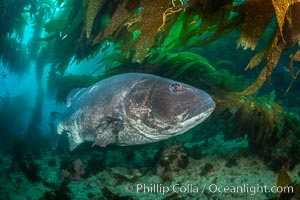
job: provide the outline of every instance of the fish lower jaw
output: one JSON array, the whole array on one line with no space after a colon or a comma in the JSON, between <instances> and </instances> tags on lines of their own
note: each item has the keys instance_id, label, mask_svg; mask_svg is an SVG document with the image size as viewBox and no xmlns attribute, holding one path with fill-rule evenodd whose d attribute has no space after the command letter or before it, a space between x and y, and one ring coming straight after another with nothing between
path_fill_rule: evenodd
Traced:
<instances>
[{"instance_id":1,"label":"fish lower jaw","mask_svg":"<svg viewBox=\"0 0 300 200\"><path fill-rule=\"evenodd\" d=\"M178 125L174 131L173 129L173 133L174 135L178 135L182 134L196 126L208 118L212 112L213 112L214 108L211 108L206 111L207 112L200 113L200 114L193 117L182 122L178 123Z\"/></svg>"}]
</instances>

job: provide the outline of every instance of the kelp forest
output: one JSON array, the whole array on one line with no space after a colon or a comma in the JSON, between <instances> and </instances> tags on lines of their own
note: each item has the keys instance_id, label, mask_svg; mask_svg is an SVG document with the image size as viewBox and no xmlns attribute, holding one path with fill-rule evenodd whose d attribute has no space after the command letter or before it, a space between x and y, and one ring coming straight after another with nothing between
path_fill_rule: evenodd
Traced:
<instances>
[{"instance_id":1,"label":"kelp forest","mask_svg":"<svg viewBox=\"0 0 300 200\"><path fill-rule=\"evenodd\" d=\"M247 143L247 153L261 160L278 178L277 186L293 185L297 188L292 197L282 193L264 199L298 199L300 195L299 183L295 184L287 174L294 170L299 171L300 151L300 47L300 0L109 0L1 0L0 5L0 38L1 80L0 105L1 145L11 143L8 152L12 151L12 162L10 170L18 168L33 182L43 180L34 157L43 157L43 152L51 150L50 139L43 132L43 109L47 105L46 98L52 98L56 106L63 106L70 91L76 88L84 88L111 76L129 72L137 72L156 75L185 83L204 90L211 95L216 104L216 109L204 124L191 130L193 136L181 136L161 145L143 147L144 153L154 148L160 149L149 161L131 161L141 168L138 174L130 177L115 172L110 174L118 183L134 182L150 172L147 167L156 169L155 173L165 181L170 181L177 170L186 168L180 165L178 169L170 164L173 160L163 160L168 151L173 152L172 148L183 157L199 160L208 155L197 149L212 146L208 141L201 146L188 146L192 141L200 143L205 139L222 132L224 143L232 141L242 140ZM120 151L126 158L132 156L131 148L136 155L142 150L137 147L131 147L119 150L112 147L101 154L101 159L96 159L98 164L88 159L76 160L76 152L69 158L65 151L61 156L60 168L65 178L60 185L44 181L43 185L48 189L40 199L68 199L71 194L70 182L92 177L96 182L100 182L95 165L100 166L103 171L117 165L104 159L114 151ZM31 107L19 96L13 97L4 83L11 76L16 76L15 80L24 78L29 73L33 74L34 90L34 103ZM102 187L101 192L106 199L133 198L116 192L109 187ZM16 129L24 112L28 113L27 125ZM203 178L213 169L213 165L207 164L202 168ZM70 65L76 65L77 69L88 73L70 73ZM176 193L169 195L170 199L185 199ZM229 165L235 166L235 160L230 157ZM92 194L88 194L88 199L97 199ZM119 161L126 166L131 165L125 161ZM76 166L81 167L78 175ZM167 173L166 165L172 173ZM59 145L65 143L58 140ZM97 157L95 151L92 157Z\"/></svg>"}]
</instances>

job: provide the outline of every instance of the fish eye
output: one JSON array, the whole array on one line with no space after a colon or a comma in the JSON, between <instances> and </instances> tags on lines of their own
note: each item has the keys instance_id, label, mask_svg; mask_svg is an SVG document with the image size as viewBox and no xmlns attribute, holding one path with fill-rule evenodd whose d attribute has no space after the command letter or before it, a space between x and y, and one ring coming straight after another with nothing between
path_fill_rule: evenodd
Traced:
<instances>
[{"instance_id":1,"label":"fish eye","mask_svg":"<svg viewBox=\"0 0 300 200\"><path fill-rule=\"evenodd\" d=\"M169 86L170 91L175 92L176 92L182 89L182 86L180 84L176 83L172 84Z\"/></svg>"}]
</instances>

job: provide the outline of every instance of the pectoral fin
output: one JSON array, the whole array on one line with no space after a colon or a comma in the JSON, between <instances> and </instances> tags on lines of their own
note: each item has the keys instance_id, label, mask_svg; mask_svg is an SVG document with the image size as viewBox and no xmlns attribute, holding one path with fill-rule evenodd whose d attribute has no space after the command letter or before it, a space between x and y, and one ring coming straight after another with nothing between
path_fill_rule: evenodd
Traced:
<instances>
[{"instance_id":1,"label":"pectoral fin","mask_svg":"<svg viewBox=\"0 0 300 200\"><path fill-rule=\"evenodd\" d=\"M94 140L93 146L97 145L102 147L106 147L109 144L115 143L119 143L119 132L124 129L124 126L122 117L120 115L116 115L114 116L105 116L105 124L101 129L99 126L98 132Z\"/></svg>"},{"instance_id":2,"label":"pectoral fin","mask_svg":"<svg viewBox=\"0 0 300 200\"><path fill-rule=\"evenodd\" d=\"M99 133L97 134L94 140L94 142L92 146L96 146L105 147L110 144L114 143L115 139L113 136L114 135L110 132L105 131L101 133Z\"/></svg>"},{"instance_id":3,"label":"pectoral fin","mask_svg":"<svg viewBox=\"0 0 300 200\"><path fill-rule=\"evenodd\" d=\"M115 136L117 133L117 136L119 132L124 128L123 121L122 117L119 115L115 115L117 116L108 116L104 117L106 118L107 125L106 129L111 129L111 131Z\"/></svg>"},{"instance_id":4,"label":"pectoral fin","mask_svg":"<svg viewBox=\"0 0 300 200\"><path fill-rule=\"evenodd\" d=\"M68 137L70 151L74 150L76 147L82 143L83 143L83 141L81 137L80 137L78 133L67 133Z\"/></svg>"}]
</instances>

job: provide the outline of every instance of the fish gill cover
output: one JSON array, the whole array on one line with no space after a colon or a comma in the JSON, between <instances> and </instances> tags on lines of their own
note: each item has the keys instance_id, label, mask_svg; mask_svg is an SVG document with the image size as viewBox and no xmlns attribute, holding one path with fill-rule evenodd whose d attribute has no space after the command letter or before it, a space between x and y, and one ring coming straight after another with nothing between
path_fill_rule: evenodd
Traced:
<instances>
[{"instance_id":1,"label":"fish gill cover","mask_svg":"<svg viewBox=\"0 0 300 200\"><path fill-rule=\"evenodd\" d=\"M192 168L193 163L186 160L205 160L209 162L199 165L203 178L217 169L211 165L213 151L222 155L217 146L221 145L231 153L234 148L225 142L241 140L247 143L248 153L259 155L260 160L265 161L267 168L283 174L279 169L283 168L293 173L299 168L299 139L300 135L299 110L299 70L298 63L300 59L300 0L221 0L217 1L199 0L119 0L115 1L103 0L41 0L2 0L0 4L0 31L1 83L0 100L1 146L9 153L0 160L11 174L22 172L26 178L32 182L43 182L44 192L38 198L46 199L69 198L76 193L70 191L69 187L77 188L69 182L75 180L97 180L92 183L102 187L101 194L90 192L87 196L91 199L102 194L106 199L121 198L122 192L117 194L111 188L118 183L135 183L150 175L160 174L163 181L175 180L178 171L188 172L186 165ZM44 133L43 119L51 106L48 100L54 98L58 104L63 104L72 89L87 87L105 78L127 72L139 72L157 75L186 83L206 91L212 96L217 106L210 120L201 126L191 130L187 135L176 138L180 142L170 143L166 142L140 147L97 149L93 151L89 157L85 159L87 149L70 154L64 147L63 137L59 142L58 153L43 155L51 149L49 140ZM18 89L24 87L26 72L35 82L36 87L26 88L17 95L11 86L17 84ZM132 176L123 175L113 158L120 160L120 165L127 169L134 167L139 172L132 172ZM78 68L92 72L81 74L70 73L73 64L78 63ZM50 171L62 172L62 180L47 178ZM109 175L114 182L108 187L99 179ZM7 199L12 198L11 189L0 196ZM225 166L235 166L231 157ZM26 146L16 138L21 136L25 139ZM180 198L171 193L169 198ZM269 198L281 198L279 194ZM89 66L81 65L85 60ZM99 175L104 169L109 171ZM126 194L122 198L132 198ZM30 96L35 96L27 102ZM207 199L211 195L206 193Z\"/></svg>"}]
</instances>

